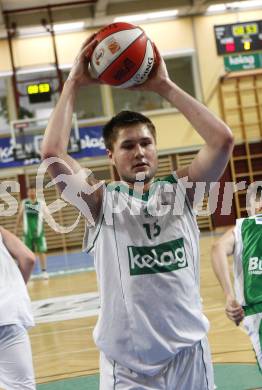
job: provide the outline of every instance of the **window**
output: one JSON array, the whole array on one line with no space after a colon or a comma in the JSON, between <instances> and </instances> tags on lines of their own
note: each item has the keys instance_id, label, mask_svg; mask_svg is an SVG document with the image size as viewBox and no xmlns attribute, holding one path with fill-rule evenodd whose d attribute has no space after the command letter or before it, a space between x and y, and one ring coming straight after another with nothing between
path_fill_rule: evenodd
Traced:
<instances>
[{"instance_id":1,"label":"window","mask_svg":"<svg viewBox=\"0 0 262 390\"><path fill-rule=\"evenodd\" d=\"M164 99L155 93L143 91L130 91L116 88L112 88L112 93L115 112L118 112L122 110L147 111L160 110L171 108L171 105ZM169 55L165 57L165 61L170 78L174 81L182 88L192 96L196 97L195 62L193 51L188 54L178 55Z\"/></svg>"},{"instance_id":2,"label":"window","mask_svg":"<svg viewBox=\"0 0 262 390\"><path fill-rule=\"evenodd\" d=\"M17 87L20 94L19 104L20 102L19 119L30 118L48 118L56 104L60 96L59 85L56 69L51 67L48 69L39 70L35 69L30 70L28 69L21 69L17 74ZM76 106L76 110L78 119L87 119L100 117L104 116L103 111L101 92L101 86L91 86L87 88L80 88L80 89L77 95ZM38 99L30 99L28 95L28 86L33 94L37 86L44 86L49 85L51 90L50 99L46 101L34 101ZM69 74L69 70L63 70L62 75L63 81L65 81Z\"/></svg>"},{"instance_id":3,"label":"window","mask_svg":"<svg viewBox=\"0 0 262 390\"><path fill-rule=\"evenodd\" d=\"M59 97L59 85L56 70L51 68L49 69L22 69L17 72L17 88L19 92L20 96L19 101L19 108L18 119L31 118L49 118L50 115ZM49 86L51 92L48 99L45 101L39 101L34 102L30 101L29 93L27 92L36 92L36 88L41 85L42 86ZM37 95L35 93L34 93L31 96Z\"/></svg>"},{"instance_id":4,"label":"window","mask_svg":"<svg viewBox=\"0 0 262 390\"><path fill-rule=\"evenodd\" d=\"M92 85L87 88L83 87L78 92L76 100L76 105L75 112L76 110L78 120L85 119L90 119L104 116L103 109L101 91L101 87L98 85ZM68 76L69 71L63 71L64 82Z\"/></svg>"},{"instance_id":5,"label":"window","mask_svg":"<svg viewBox=\"0 0 262 390\"><path fill-rule=\"evenodd\" d=\"M7 78L0 78L0 133L5 133L9 132L9 124L8 105L7 101L8 89L8 85L9 79Z\"/></svg>"}]
</instances>

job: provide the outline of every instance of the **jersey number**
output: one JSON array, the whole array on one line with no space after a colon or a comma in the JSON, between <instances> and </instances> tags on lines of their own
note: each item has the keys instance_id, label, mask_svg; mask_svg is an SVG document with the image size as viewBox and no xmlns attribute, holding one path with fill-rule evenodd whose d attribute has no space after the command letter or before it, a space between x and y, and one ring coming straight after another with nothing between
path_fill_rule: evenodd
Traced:
<instances>
[{"instance_id":1,"label":"jersey number","mask_svg":"<svg viewBox=\"0 0 262 390\"><path fill-rule=\"evenodd\" d=\"M143 224L143 226L149 239L153 239L151 238L156 237L160 235L161 229L159 225L155 222L152 224L148 224L150 223Z\"/></svg>"}]
</instances>

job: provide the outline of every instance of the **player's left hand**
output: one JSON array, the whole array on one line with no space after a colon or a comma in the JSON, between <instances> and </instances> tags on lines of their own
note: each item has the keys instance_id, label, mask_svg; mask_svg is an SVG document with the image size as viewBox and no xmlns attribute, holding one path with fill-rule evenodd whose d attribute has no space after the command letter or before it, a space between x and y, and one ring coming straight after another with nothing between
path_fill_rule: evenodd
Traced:
<instances>
[{"instance_id":1,"label":"player's left hand","mask_svg":"<svg viewBox=\"0 0 262 390\"><path fill-rule=\"evenodd\" d=\"M244 311L241 305L232 297L228 297L226 303L225 311L228 318L234 322L238 326L243 319L244 317Z\"/></svg>"},{"instance_id":2,"label":"player's left hand","mask_svg":"<svg viewBox=\"0 0 262 390\"><path fill-rule=\"evenodd\" d=\"M78 86L82 86L96 83L100 82L96 79L94 79L90 73L89 63L94 49L97 44L95 37L95 33L88 38L83 43L79 52L74 61L73 65L69 74L68 79L74 82Z\"/></svg>"}]
</instances>

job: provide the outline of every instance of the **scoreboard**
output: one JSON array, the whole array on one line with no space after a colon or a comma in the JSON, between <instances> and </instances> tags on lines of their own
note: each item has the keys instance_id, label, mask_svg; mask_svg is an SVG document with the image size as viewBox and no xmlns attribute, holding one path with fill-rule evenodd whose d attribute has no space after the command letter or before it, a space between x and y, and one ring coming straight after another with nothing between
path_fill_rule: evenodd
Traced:
<instances>
[{"instance_id":1,"label":"scoreboard","mask_svg":"<svg viewBox=\"0 0 262 390\"><path fill-rule=\"evenodd\" d=\"M257 21L245 22L233 24L220 25L214 26L217 50L218 55L222 55L261 50L262 50L262 19Z\"/></svg>"},{"instance_id":2,"label":"scoreboard","mask_svg":"<svg viewBox=\"0 0 262 390\"><path fill-rule=\"evenodd\" d=\"M27 94L29 98L30 103L34 103L49 102L51 99L51 88L50 84L46 82L47 83L32 84L28 85L27 88Z\"/></svg>"}]
</instances>

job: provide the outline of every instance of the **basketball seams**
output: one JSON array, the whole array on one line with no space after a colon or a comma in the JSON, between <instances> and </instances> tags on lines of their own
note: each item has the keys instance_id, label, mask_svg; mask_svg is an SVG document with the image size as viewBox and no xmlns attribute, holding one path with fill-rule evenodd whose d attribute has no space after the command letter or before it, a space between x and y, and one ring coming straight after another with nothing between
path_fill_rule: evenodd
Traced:
<instances>
[{"instance_id":1,"label":"basketball seams","mask_svg":"<svg viewBox=\"0 0 262 390\"><path fill-rule=\"evenodd\" d=\"M131 45L137 41L137 39L144 35L145 37L145 32L138 26L136 26L132 28L126 28L122 30L115 31L103 37L102 38L94 49L94 52L102 42L108 38L116 34L122 33L123 32L139 30L141 32L136 38L136 39L129 43L129 45L115 57L114 58L113 62L115 62ZM111 63L96 77L100 77L112 63L111 61ZM91 60L91 65L95 72L98 73L95 66L94 67ZM101 47L102 49L102 44Z\"/></svg>"},{"instance_id":2,"label":"basketball seams","mask_svg":"<svg viewBox=\"0 0 262 390\"><path fill-rule=\"evenodd\" d=\"M97 39L98 43L93 52L90 63L90 69L92 76L105 83L114 87L127 88L133 85L142 84L147 78L153 67L155 60L155 56L152 43L142 28L128 23L116 23L108 26L104 31L100 30L97 35Z\"/></svg>"},{"instance_id":3,"label":"basketball seams","mask_svg":"<svg viewBox=\"0 0 262 390\"><path fill-rule=\"evenodd\" d=\"M137 42L137 40L141 38L141 37L146 34L142 31L142 34L137 37L134 41L130 42L130 43L118 56L114 58L114 62L118 60L133 44ZM105 69L98 77L99 79L105 73L112 64L111 62ZM146 52L147 45L145 45L145 50L143 58L141 63L139 67L140 67L144 60ZM136 73L139 68L137 68L134 74Z\"/></svg>"},{"instance_id":4,"label":"basketball seams","mask_svg":"<svg viewBox=\"0 0 262 390\"><path fill-rule=\"evenodd\" d=\"M138 72L142 65L145 59L147 51L147 45L148 41L149 41L151 45L151 41L148 39L147 38L146 44L144 50L144 54L140 63L137 69L132 72L134 73L130 74L129 73L129 77L128 80L124 81L121 85L118 86L120 87L127 82L132 79L137 72Z\"/></svg>"},{"instance_id":5,"label":"basketball seams","mask_svg":"<svg viewBox=\"0 0 262 390\"><path fill-rule=\"evenodd\" d=\"M141 82L140 83L136 83L131 85L128 85L129 82L133 80L131 79L140 71L141 73L141 68L143 64L146 57L148 47L148 43L151 47L153 53L153 48L152 43L150 39L147 39L146 43L145 48L144 56L141 63L137 69L132 76L129 77L128 80L125 81L121 84L116 86L116 87L125 88L132 87L130 86L135 85L143 83L147 78ZM152 69L151 67L150 72Z\"/></svg>"},{"instance_id":6,"label":"basketball seams","mask_svg":"<svg viewBox=\"0 0 262 390\"><path fill-rule=\"evenodd\" d=\"M105 39L111 36L112 35L125 31L129 31L138 29L139 30L143 33L141 34L145 34L143 30L138 26L137 25L134 29L134 27L130 28L127 28L116 31L114 31L108 35L104 36L98 43L99 44Z\"/></svg>"}]
</instances>

